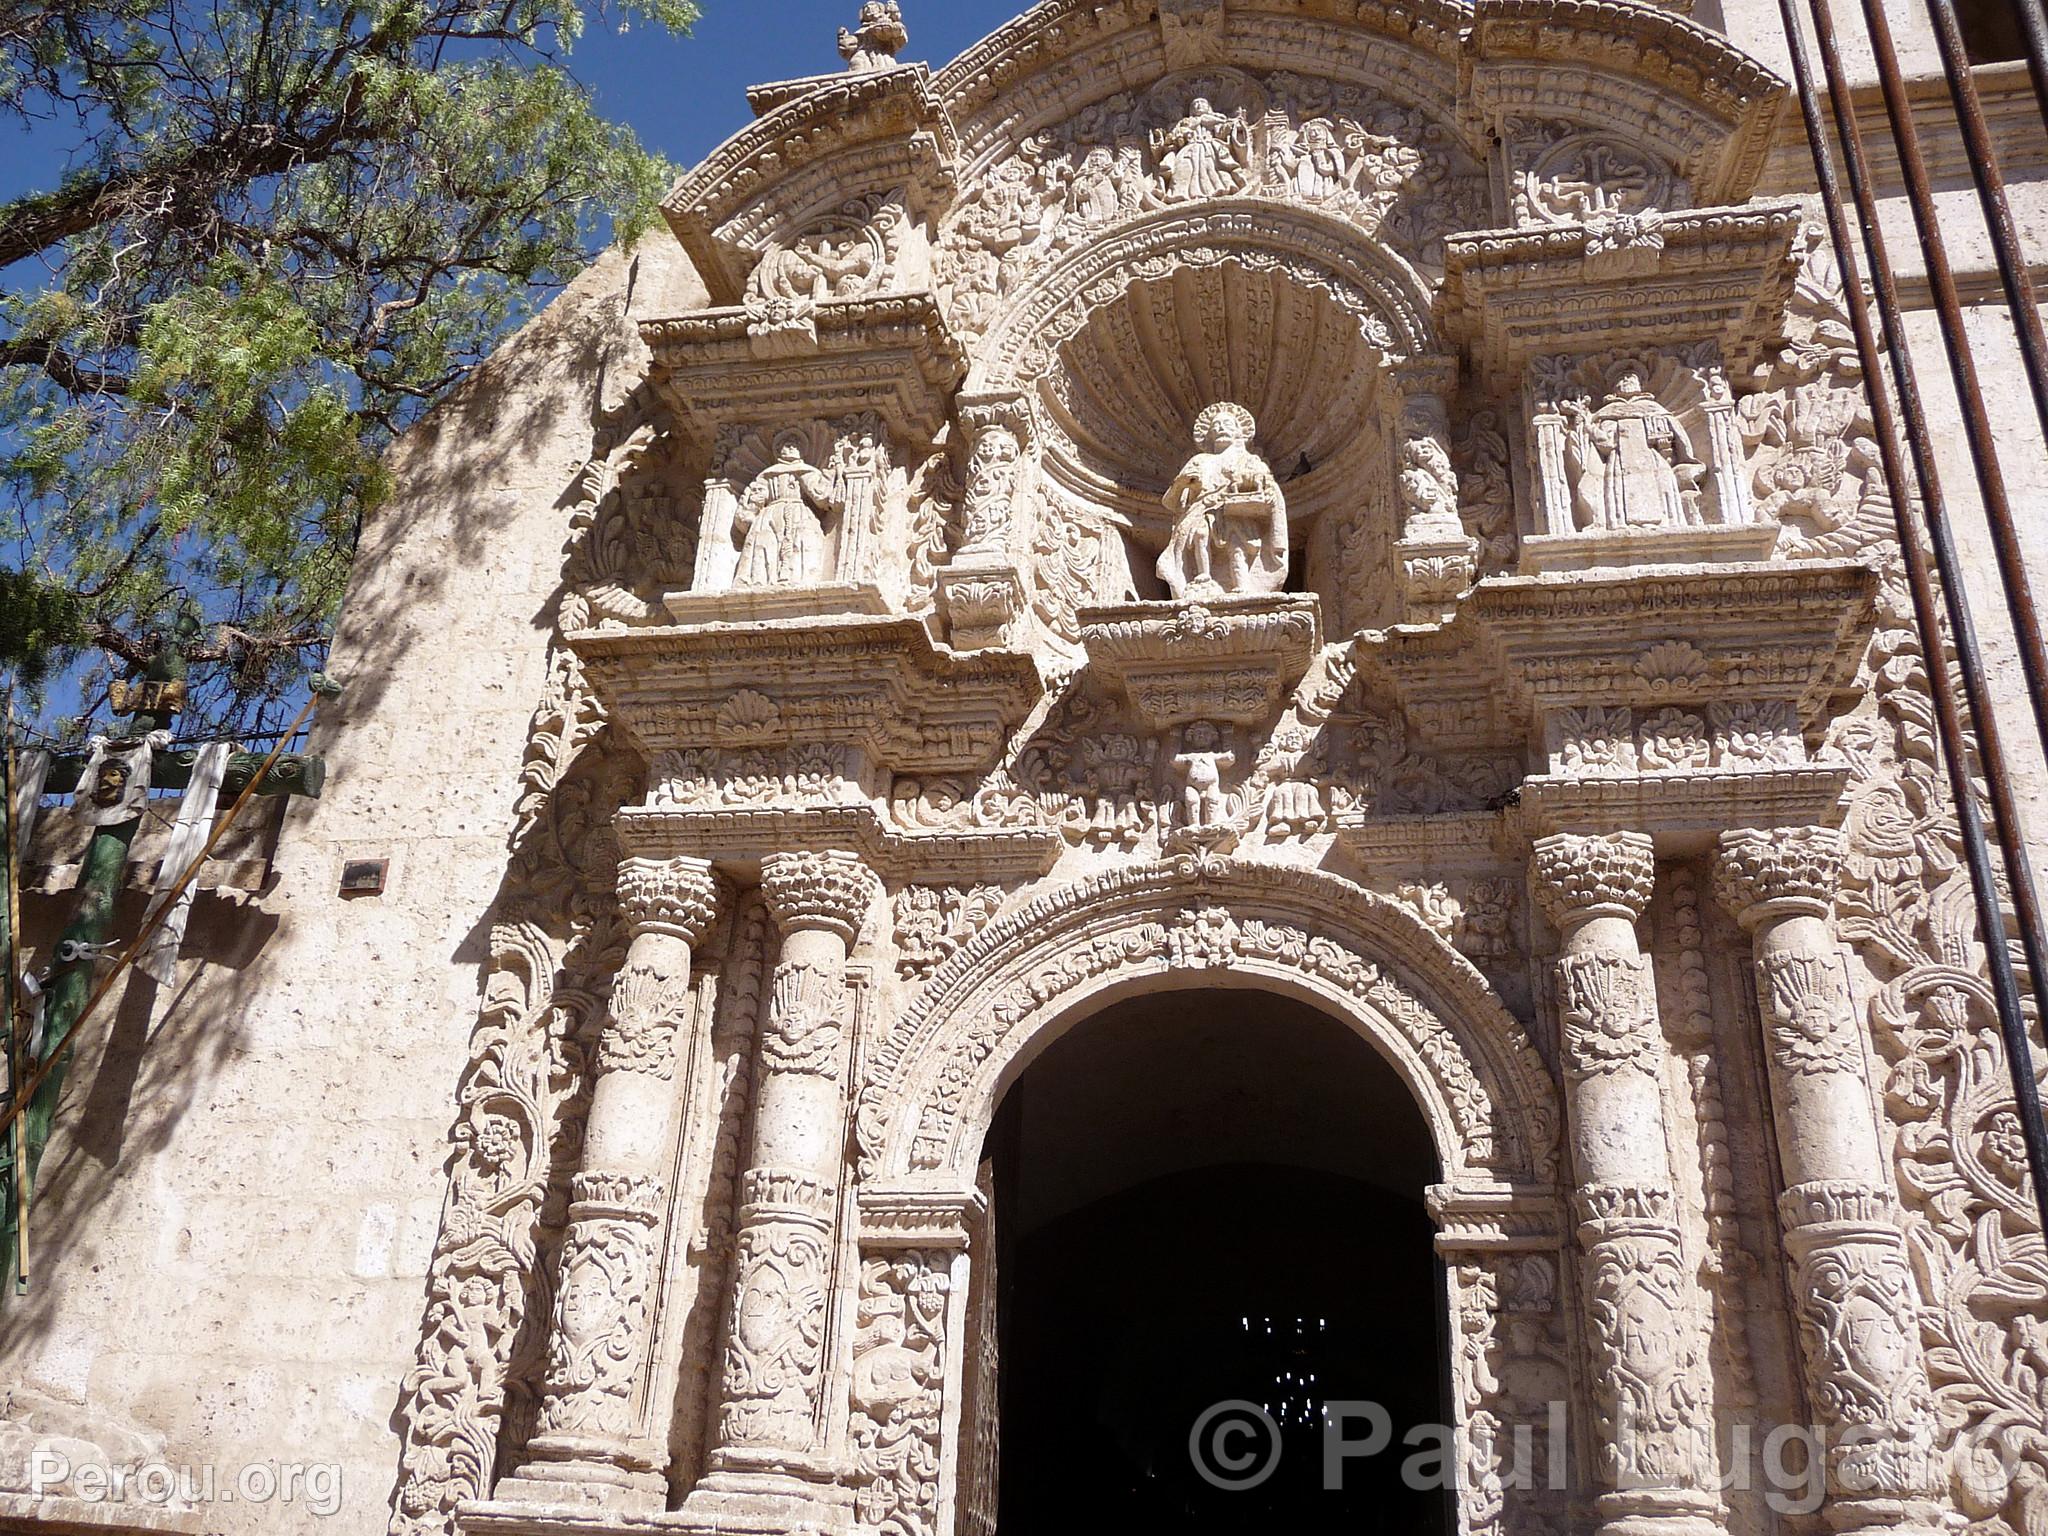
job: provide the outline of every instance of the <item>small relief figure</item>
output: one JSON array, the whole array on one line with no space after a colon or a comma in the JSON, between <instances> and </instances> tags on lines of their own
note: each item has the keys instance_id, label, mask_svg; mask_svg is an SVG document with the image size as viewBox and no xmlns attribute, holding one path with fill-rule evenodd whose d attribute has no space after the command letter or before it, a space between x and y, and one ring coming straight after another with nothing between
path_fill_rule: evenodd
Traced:
<instances>
[{"instance_id":1,"label":"small relief figure","mask_svg":"<svg viewBox=\"0 0 2048 1536\"><path fill-rule=\"evenodd\" d=\"M1323 830L1328 821L1323 789L1317 779L1326 769L1322 747L1316 734L1300 724L1288 724L1276 732L1270 769L1273 779L1266 801L1266 819L1269 835L1278 838L1309 837Z\"/></svg>"},{"instance_id":2,"label":"small relief figure","mask_svg":"<svg viewBox=\"0 0 2048 1536\"><path fill-rule=\"evenodd\" d=\"M821 579L824 555L824 516L840 511L831 477L805 461L799 442L787 437L778 446L776 461L761 471L745 492L735 516L735 528L744 536L735 586L751 588L803 586Z\"/></svg>"},{"instance_id":3,"label":"small relief figure","mask_svg":"<svg viewBox=\"0 0 2048 1536\"><path fill-rule=\"evenodd\" d=\"M1304 123L1290 143L1275 149L1273 159L1287 188L1303 201L1314 203L1332 198L1349 185L1350 166L1343 146L1328 120L1317 118Z\"/></svg>"},{"instance_id":4,"label":"small relief figure","mask_svg":"<svg viewBox=\"0 0 2048 1536\"><path fill-rule=\"evenodd\" d=\"M1229 812L1228 799L1223 789L1223 775L1236 764L1236 753L1224 750L1221 731L1211 722L1197 721L1185 727L1181 752L1175 756L1175 764L1183 779L1183 827L1208 829L1225 821Z\"/></svg>"},{"instance_id":5,"label":"small relief figure","mask_svg":"<svg viewBox=\"0 0 2048 1536\"><path fill-rule=\"evenodd\" d=\"M1250 131L1243 118L1218 112L1207 98L1195 98L1186 116L1170 129L1155 130L1150 137L1153 150L1161 156L1166 185L1164 199L1175 204L1232 195L1242 190L1249 180Z\"/></svg>"},{"instance_id":6,"label":"small relief figure","mask_svg":"<svg viewBox=\"0 0 2048 1536\"><path fill-rule=\"evenodd\" d=\"M1597 410L1588 411L1583 402L1571 401L1564 407L1571 426L1566 449L1578 481L1580 502L1596 516L1596 527L1615 530L1702 525L1700 483L1706 471L1679 419L1643 386L1640 372L1630 367L1617 376L1611 395Z\"/></svg>"},{"instance_id":7,"label":"small relief figure","mask_svg":"<svg viewBox=\"0 0 2048 1536\"><path fill-rule=\"evenodd\" d=\"M870 73L894 67L897 53L907 44L908 36L898 0L869 0L861 7L857 29L839 28L838 47L851 73Z\"/></svg>"},{"instance_id":8,"label":"small relief figure","mask_svg":"<svg viewBox=\"0 0 2048 1536\"><path fill-rule=\"evenodd\" d=\"M787 247L771 246L750 278L750 295L758 300L813 303L833 298L855 296L869 287L881 264L876 245L863 231L837 235L819 234L808 236Z\"/></svg>"},{"instance_id":9,"label":"small relief figure","mask_svg":"<svg viewBox=\"0 0 2048 1536\"><path fill-rule=\"evenodd\" d=\"M1187 462L1163 499L1175 522L1171 539L1155 569L1177 600L1229 594L1277 592L1285 585L1288 561L1288 530L1284 495L1268 464L1250 447L1257 423L1249 411L1235 404L1219 403L1202 410L1193 427L1200 451Z\"/></svg>"},{"instance_id":10,"label":"small relief figure","mask_svg":"<svg viewBox=\"0 0 2048 1536\"><path fill-rule=\"evenodd\" d=\"M1116 159L1109 147L1095 146L1086 153L1068 188L1068 214L1087 228L1099 228L1115 220L1123 208Z\"/></svg>"}]
</instances>

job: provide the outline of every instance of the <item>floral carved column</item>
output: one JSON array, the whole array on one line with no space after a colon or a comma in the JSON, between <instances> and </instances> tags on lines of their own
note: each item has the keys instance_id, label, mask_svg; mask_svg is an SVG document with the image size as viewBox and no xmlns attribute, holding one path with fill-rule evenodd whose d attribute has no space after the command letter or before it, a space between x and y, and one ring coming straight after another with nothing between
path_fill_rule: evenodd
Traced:
<instances>
[{"instance_id":1,"label":"floral carved column","mask_svg":"<svg viewBox=\"0 0 2048 1536\"><path fill-rule=\"evenodd\" d=\"M679 1031L690 1015L692 951L716 916L716 890L710 864L699 859L633 859L620 865L618 897L632 936L600 1039L581 1168L573 1177L538 1433L529 1445L527 1465L499 1491L500 1498L518 1501L576 1499L610 1506L660 1510L664 1502L666 1451L645 1433L645 1393L660 1253L670 1194L666 1181L676 1109Z\"/></svg>"},{"instance_id":2,"label":"floral carved column","mask_svg":"<svg viewBox=\"0 0 2048 1536\"><path fill-rule=\"evenodd\" d=\"M1717 1531L1720 1521L1702 1380L1702 1336L1681 1247L1661 1083L1665 1046L1657 1014L1655 984L1635 928L1654 891L1655 853L1647 836L1624 834L1546 837L1535 845L1534 875L1538 895L1563 938L1555 970L1568 1117L1577 1183L1574 1191L1601 1490L1595 1505L1603 1532L1667 1535Z\"/></svg>"},{"instance_id":3,"label":"floral carved column","mask_svg":"<svg viewBox=\"0 0 2048 1536\"><path fill-rule=\"evenodd\" d=\"M734 1282L723 1363L722 1402L708 1474L686 1505L686 1515L721 1529L843 1524L850 1495L835 1483L823 1403L847 1107L851 1012L846 966L849 949L881 887L873 874L851 853L771 855L763 864L763 893L783 938L760 1040L752 1145L740 1187Z\"/></svg>"},{"instance_id":4,"label":"floral carved column","mask_svg":"<svg viewBox=\"0 0 2048 1536\"><path fill-rule=\"evenodd\" d=\"M1795 1270L1795 1294L1809 1396L1826 1435L1831 1522L1837 1529L1863 1531L1938 1523L1930 1500L1939 1485L1932 1401L1919 1343L1918 1300L1882 1146L1862 1033L1829 920L1840 867L1841 838L1834 830L1814 826L1793 831L1724 833L1717 863L1717 894L1753 938L1754 970L1785 1189L1780 1198L1781 1222Z\"/></svg>"}]
</instances>

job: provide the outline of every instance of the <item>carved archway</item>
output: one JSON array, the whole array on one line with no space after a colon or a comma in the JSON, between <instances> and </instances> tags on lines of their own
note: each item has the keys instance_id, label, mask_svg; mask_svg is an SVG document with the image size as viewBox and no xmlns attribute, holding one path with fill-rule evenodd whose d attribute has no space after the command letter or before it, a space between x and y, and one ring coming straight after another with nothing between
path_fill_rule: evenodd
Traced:
<instances>
[{"instance_id":1,"label":"carved archway","mask_svg":"<svg viewBox=\"0 0 2048 1536\"><path fill-rule=\"evenodd\" d=\"M1325 292L1344 310L1356 316L1365 339L1383 358L1435 356L1443 352L1431 314L1431 287L1408 261L1342 219L1302 205L1261 197L1234 197L1143 215L1101 233L1032 277L1004 300L977 357L966 390L974 394L1022 388L1042 374L1056 348L1079 330L1096 308L1131 284L1179 265L1203 266L1231 260L1256 270L1278 270Z\"/></svg>"},{"instance_id":2,"label":"carved archway","mask_svg":"<svg viewBox=\"0 0 2048 1536\"><path fill-rule=\"evenodd\" d=\"M1263 987L1310 1002L1351 1025L1389 1061L1422 1107L1450 1195L1554 1190L1559 1170L1556 1085L1527 1033L1475 969L1402 905L1322 872L1183 860L1109 873L1048 894L986 930L952 956L872 1051L856 1124L863 1183L971 1189L978 1153L1003 1089L1046 1044L1077 1021L1135 990L1180 987Z\"/></svg>"}]
</instances>

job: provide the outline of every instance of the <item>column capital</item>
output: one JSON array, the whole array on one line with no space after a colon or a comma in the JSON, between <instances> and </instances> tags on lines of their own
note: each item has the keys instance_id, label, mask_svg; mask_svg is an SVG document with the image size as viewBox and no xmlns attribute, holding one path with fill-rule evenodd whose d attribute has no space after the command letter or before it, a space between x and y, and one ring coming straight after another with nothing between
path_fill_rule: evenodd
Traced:
<instances>
[{"instance_id":1,"label":"column capital","mask_svg":"<svg viewBox=\"0 0 2048 1536\"><path fill-rule=\"evenodd\" d=\"M634 933L655 932L668 934L694 947L712 925L718 909L717 886L709 860L689 858L657 859L630 857L620 861L617 889L620 906Z\"/></svg>"},{"instance_id":2,"label":"column capital","mask_svg":"<svg viewBox=\"0 0 2048 1536\"><path fill-rule=\"evenodd\" d=\"M1603 835L1558 834L1535 842L1533 868L1536 896L1555 927L1568 931L1598 916L1624 916L1634 922L1648 907L1655 885L1655 846L1649 836L1626 831Z\"/></svg>"},{"instance_id":3,"label":"column capital","mask_svg":"<svg viewBox=\"0 0 2048 1536\"><path fill-rule=\"evenodd\" d=\"M1731 831L1721 835L1716 857L1715 886L1718 899L1747 928L1778 915L1826 915L1837 889L1842 851L1842 834L1831 828L1810 826L1769 831Z\"/></svg>"},{"instance_id":4,"label":"column capital","mask_svg":"<svg viewBox=\"0 0 2048 1536\"><path fill-rule=\"evenodd\" d=\"M851 945L881 890L878 878L855 854L840 852L773 854L763 860L762 892L783 935L796 931L821 930L836 933Z\"/></svg>"}]
</instances>

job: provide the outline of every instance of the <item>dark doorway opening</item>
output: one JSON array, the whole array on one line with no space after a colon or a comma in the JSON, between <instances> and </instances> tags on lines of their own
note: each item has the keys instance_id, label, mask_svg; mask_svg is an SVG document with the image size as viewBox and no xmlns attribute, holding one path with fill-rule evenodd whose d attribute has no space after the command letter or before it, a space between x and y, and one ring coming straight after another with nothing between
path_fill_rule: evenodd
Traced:
<instances>
[{"instance_id":1,"label":"dark doorway opening","mask_svg":"<svg viewBox=\"0 0 2048 1536\"><path fill-rule=\"evenodd\" d=\"M1192 1536L1287 1528L1429 1536L1452 1529L1442 1436L1404 1447L1409 1430L1446 1422L1443 1281L1421 1195L1437 1171L1425 1124L1400 1079L1355 1032L1312 1007L1266 993L1224 990L1139 997L1105 1011L1056 1042L1012 1087L990 1140L998 1303L1000 1416L999 1536ZM1329 1406L1371 1402L1386 1410L1393 1444L1371 1458L1348 1457L1326 1478ZM1362 1410L1341 1408L1340 1433L1356 1441L1371 1432ZM1264 1424L1230 1402L1255 1404L1279 1431L1277 1462ZM1437 1478L1404 1476L1404 1462L1420 1454Z\"/></svg>"}]
</instances>

